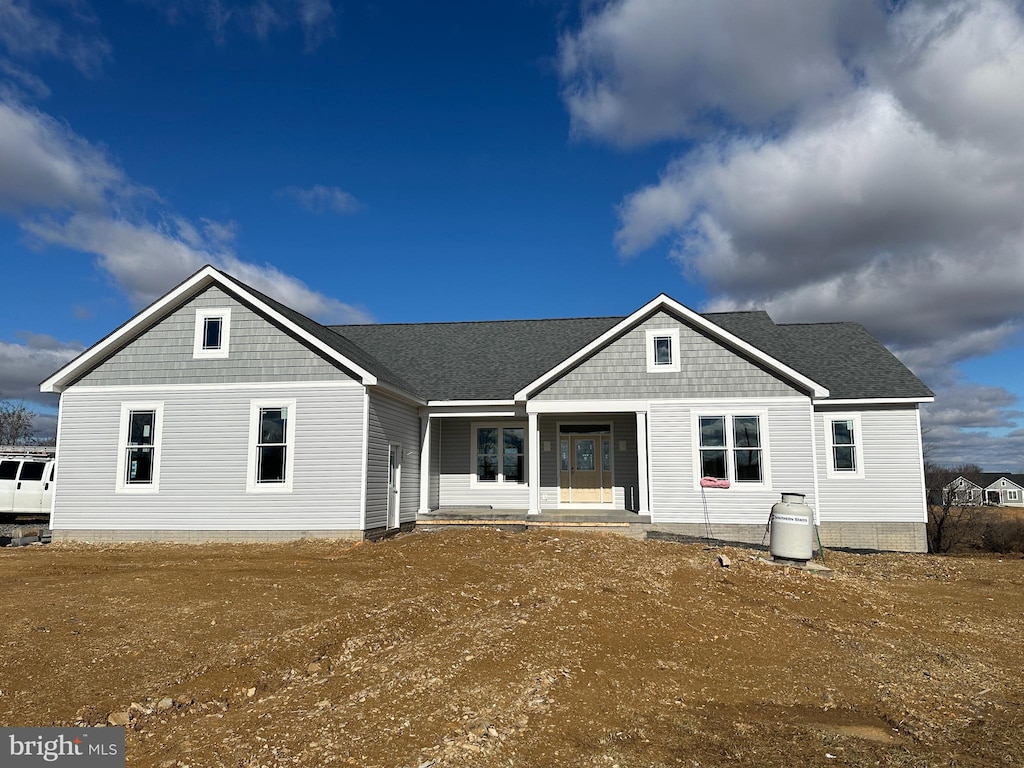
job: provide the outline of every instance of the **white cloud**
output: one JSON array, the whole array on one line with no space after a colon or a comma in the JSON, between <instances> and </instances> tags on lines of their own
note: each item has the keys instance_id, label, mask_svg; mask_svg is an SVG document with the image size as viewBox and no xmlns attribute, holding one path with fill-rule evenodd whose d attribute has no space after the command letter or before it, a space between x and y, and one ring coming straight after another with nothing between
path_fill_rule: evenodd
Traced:
<instances>
[{"instance_id":1,"label":"white cloud","mask_svg":"<svg viewBox=\"0 0 1024 768\"><path fill-rule=\"evenodd\" d=\"M331 0L255 0L251 2L234 2L222 0L148 0L148 4L161 11L171 24L180 24L191 18L200 19L219 46L225 44L230 33L237 32L265 42L273 33L296 27L302 31L306 52L313 52L324 42L335 35L334 25L336 14Z\"/></svg>"},{"instance_id":2,"label":"white cloud","mask_svg":"<svg viewBox=\"0 0 1024 768\"><path fill-rule=\"evenodd\" d=\"M27 0L0 0L0 43L12 57L22 59L34 59L44 57L68 61L87 77L99 75L105 61L110 58L111 48L105 38L96 31L96 21L86 3L78 2L73 4L72 12L66 14L66 26L40 14Z\"/></svg>"},{"instance_id":3,"label":"white cloud","mask_svg":"<svg viewBox=\"0 0 1024 768\"><path fill-rule=\"evenodd\" d=\"M362 205L351 193L334 186L316 185L310 188L301 188L293 186L282 189L279 195L291 198L297 201L308 210L317 214L332 213L344 215L354 213L362 209Z\"/></svg>"},{"instance_id":4,"label":"white cloud","mask_svg":"<svg viewBox=\"0 0 1024 768\"><path fill-rule=\"evenodd\" d=\"M360 308L330 298L272 266L249 263L237 254L235 246L237 224L203 218L195 222L176 214L152 192L134 184L110 157L65 126L38 110L0 99L0 206L0 211L15 215L23 229L38 246L57 245L97 256L98 264L137 305L147 304L208 262L224 269L256 288L317 319L334 322L367 322L368 314Z\"/></svg>"},{"instance_id":5,"label":"white cloud","mask_svg":"<svg viewBox=\"0 0 1024 768\"><path fill-rule=\"evenodd\" d=\"M51 90L41 78L16 65L9 60L0 58L0 74L7 78L6 82L0 80L0 87L11 92L13 98L19 98L25 96L37 99L47 99L51 94Z\"/></svg>"},{"instance_id":6,"label":"white cloud","mask_svg":"<svg viewBox=\"0 0 1024 768\"><path fill-rule=\"evenodd\" d=\"M83 347L78 341L60 341L48 336L22 333L23 343L0 340L0 397L30 401L53 407L57 400L51 395L42 395L39 391L39 383L81 352Z\"/></svg>"},{"instance_id":7,"label":"white cloud","mask_svg":"<svg viewBox=\"0 0 1024 768\"><path fill-rule=\"evenodd\" d=\"M72 208L90 210L98 210L106 205L111 191L128 192L131 186L120 169L107 157L106 153L80 138L65 125L39 111L10 100L0 100L0 197L0 211L10 213L41 207L53 209Z\"/></svg>"},{"instance_id":8,"label":"white cloud","mask_svg":"<svg viewBox=\"0 0 1024 768\"><path fill-rule=\"evenodd\" d=\"M585 5L580 28L564 36L559 47L564 99L576 134L622 146L676 137L680 155L664 168L659 180L626 196L619 206L618 250L627 259L662 244L690 279L705 285L714 298L708 309L766 308L777 321L857 320L867 325L941 394L930 410L935 432L948 438L949 459L1003 467L1024 438L1014 427L1018 413L1003 393L962 383L957 363L1020 344L1024 327L1024 118L1024 8L1013 0L914 0L889 6L784 0L772 4L686 0L613 0Z\"/></svg>"},{"instance_id":9,"label":"white cloud","mask_svg":"<svg viewBox=\"0 0 1024 768\"><path fill-rule=\"evenodd\" d=\"M789 0L785 2L707 2L703 0L614 0L610 2L584 3L580 27L560 37L558 64L563 83L563 97L571 115L574 132L625 145L659 139L702 134L723 122L760 126L789 117L791 113L853 88L856 72L850 70L846 59L884 31L884 18L879 6L857 0Z\"/></svg>"}]
</instances>

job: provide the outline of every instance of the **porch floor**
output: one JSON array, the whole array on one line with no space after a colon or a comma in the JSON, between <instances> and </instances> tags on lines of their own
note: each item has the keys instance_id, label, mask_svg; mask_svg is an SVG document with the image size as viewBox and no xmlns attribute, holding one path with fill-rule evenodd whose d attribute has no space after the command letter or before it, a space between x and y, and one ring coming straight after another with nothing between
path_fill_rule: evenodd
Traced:
<instances>
[{"instance_id":1,"label":"porch floor","mask_svg":"<svg viewBox=\"0 0 1024 768\"><path fill-rule=\"evenodd\" d=\"M444 507L423 515L417 515L417 525L508 525L584 527L627 527L631 525L650 524L651 517L624 510L594 509L544 510L540 514L530 515L526 509L501 509L462 507Z\"/></svg>"}]
</instances>

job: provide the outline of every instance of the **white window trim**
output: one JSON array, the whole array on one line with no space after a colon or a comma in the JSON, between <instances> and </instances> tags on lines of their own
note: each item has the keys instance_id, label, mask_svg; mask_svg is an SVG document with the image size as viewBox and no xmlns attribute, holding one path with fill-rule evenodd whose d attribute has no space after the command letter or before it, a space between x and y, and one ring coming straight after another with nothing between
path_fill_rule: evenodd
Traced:
<instances>
[{"instance_id":1,"label":"white window trim","mask_svg":"<svg viewBox=\"0 0 1024 768\"><path fill-rule=\"evenodd\" d=\"M768 411L762 408L727 408L692 410L691 418L693 486L695 490L703 490L700 484L701 477L700 440L700 418L726 417L726 458L728 478L730 483L730 489L716 489L714 493L772 490ZM745 481L740 482L735 479L735 470L733 418L755 415L759 419L760 449L762 453L762 481L758 483Z\"/></svg>"},{"instance_id":2,"label":"white window trim","mask_svg":"<svg viewBox=\"0 0 1024 768\"><path fill-rule=\"evenodd\" d=\"M529 478L529 427L527 422L517 421L510 421L506 422L472 422L470 432L470 488L490 488L506 486L515 487L527 487ZM506 481L504 477L502 457L503 436L499 436L499 470L495 481L482 481L478 479L477 470L477 452L478 444L477 431L482 428L495 428L501 430L508 428L520 428L524 430L524 444L523 448L524 462L524 478L520 481Z\"/></svg>"},{"instance_id":3,"label":"white window trim","mask_svg":"<svg viewBox=\"0 0 1024 768\"><path fill-rule=\"evenodd\" d=\"M162 454L163 420L164 403L160 401L133 401L121 403L118 445L117 474L115 488L115 493L136 494L154 494L159 492L160 470ZM155 433L153 445L154 456L153 463L153 479L151 483L126 483L127 449L130 415L134 411L155 411L154 427Z\"/></svg>"},{"instance_id":4,"label":"white window trim","mask_svg":"<svg viewBox=\"0 0 1024 768\"><path fill-rule=\"evenodd\" d=\"M863 440L863 434L860 413L851 413L829 412L823 414L824 445L826 452L826 474L829 479L864 479ZM832 421L853 421L854 439L855 471L836 470L834 461Z\"/></svg>"},{"instance_id":5,"label":"white window trim","mask_svg":"<svg viewBox=\"0 0 1024 768\"><path fill-rule=\"evenodd\" d=\"M1018 501L1019 499L1018 491L1014 489L1006 489L1006 501Z\"/></svg>"},{"instance_id":6,"label":"white window trim","mask_svg":"<svg viewBox=\"0 0 1024 768\"><path fill-rule=\"evenodd\" d=\"M646 329L646 360L648 373L680 373L679 327L674 328L656 329L652 328ZM671 339L672 361L667 364L655 364L655 338L667 337Z\"/></svg>"},{"instance_id":7,"label":"white window trim","mask_svg":"<svg viewBox=\"0 0 1024 768\"><path fill-rule=\"evenodd\" d=\"M193 359L224 359L229 357L230 328L231 308L200 308L196 309L195 318ZM220 349L203 349L205 319L220 318L222 321Z\"/></svg>"},{"instance_id":8,"label":"white window trim","mask_svg":"<svg viewBox=\"0 0 1024 768\"><path fill-rule=\"evenodd\" d=\"M250 418L248 448L246 493L289 493L293 491L294 471L294 459L296 451L295 439L296 409L296 399L281 398L259 399L250 401ZM286 455L285 470L286 478L284 483L257 483L258 438L259 434L260 410L266 408L287 408L288 413L286 428Z\"/></svg>"}]
</instances>

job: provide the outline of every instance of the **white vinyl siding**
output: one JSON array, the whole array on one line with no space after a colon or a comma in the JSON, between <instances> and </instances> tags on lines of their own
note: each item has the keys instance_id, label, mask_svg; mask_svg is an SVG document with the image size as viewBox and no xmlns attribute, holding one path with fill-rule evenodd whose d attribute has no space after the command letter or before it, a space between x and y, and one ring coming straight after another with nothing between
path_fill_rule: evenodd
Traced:
<instances>
[{"instance_id":1,"label":"white vinyl siding","mask_svg":"<svg viewBox=\"0 0 1024 768\"><path fill-rule=\"evenodd\" d=\"M718 407L718 413L759 416L764 465L764 483L734 483L729 489L701 488L699 484L699 448L695 417L711 414L717 406L703 401L653 401L650 406L648 425L650 445L650 486L652 521L658 523L705 523L705 503L712 530L716 524L764 524L781 491L804 493L809 506L815 508L813 454L811 448L811 415L807 399L788 398L771 401L759 399L754 407L724 403Z\"/></svg>"},{"instance_id":2,"label":"white vinyl siding","mask_svg":"<svg viewBox=\"0 0 1024 768\"><path fill-rule=\"evenodd\" d=\"M474 455L472 448L474 436L470 420L454 418L437 418L431 429L438 434L439 448L439 507L475 506L491 506L497 509L527 509L529 505L529 489L527 483L476 483L473 468ZM523 422L509 419L508 426L523 426Z\"/></svg>"},{"instance_id":3,"label":"white vinyl siding","mask_svg":"<svg viewBox=\"0 0 1024 768\"><path fill-rule=\"evenodd\" d=\"M392 444L400 445L402 450L400 484L400 523L414 521L419 504L420 448L420 421L417 407L386 395L372 391L369 400L369 434L368 439L366 525L367 530L386 526L387 520L387 496L389 465L389 449Z\"/></svg>"},{"instance_id":4,"label":"white vinyl siding","mask_svg":"<svg viewBox=\"0 0 1024 768\"><path fill-rule=\"evenodd\" d=\"M866 408L851 414L848 408L832 411L819 406L815 418L821 521L826 522L925 522L926 516L923 484L921 447L917 430L916 408ZM831 434L826 434L826 426L832 418L846 419L853 415L859 420L859 457L863 477L850 479L830 473Z\"/></svg>"},{"instance_id":5,"label":"white vinyl siding","mask_svg":"<svg viewBox=\"0 0 1024 768\"><path fill-rule=\"evenodd\" d=\"M72 387L61 398L60 473L54 504L53 528L115 530L359 530L362 487L362 447L363 388L360 384L327 382L295 386L212 389L173 389L146 391L147 398L163 403L159 494L117 494L115 490L119 451L119 418L123 402L133 399L118 390ZM247 494L251 401L271 399L294 399L299 417L295 423L293 489L289 494Z\"/></svg>"}]
</instances>

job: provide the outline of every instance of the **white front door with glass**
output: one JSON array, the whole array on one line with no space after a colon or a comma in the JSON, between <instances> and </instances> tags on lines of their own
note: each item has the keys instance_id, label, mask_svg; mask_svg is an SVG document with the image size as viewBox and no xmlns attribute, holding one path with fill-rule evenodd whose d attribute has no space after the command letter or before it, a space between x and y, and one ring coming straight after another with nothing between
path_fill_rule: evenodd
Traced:
<instances>
[{"instance_id":1,"label":"white front door with glass","mask_svg":"<svg viewBox=\"0 0 1024 768\"><path fill-rule=\"evenodd\" d=\"M559 500L561 504L581 504L588 505L609 504L613 501L612 486L611 444L612 436L607 425L591 425L575 427L563 424L559 438L559 459L560 463Z\"/></svg>"}]
</instances>

